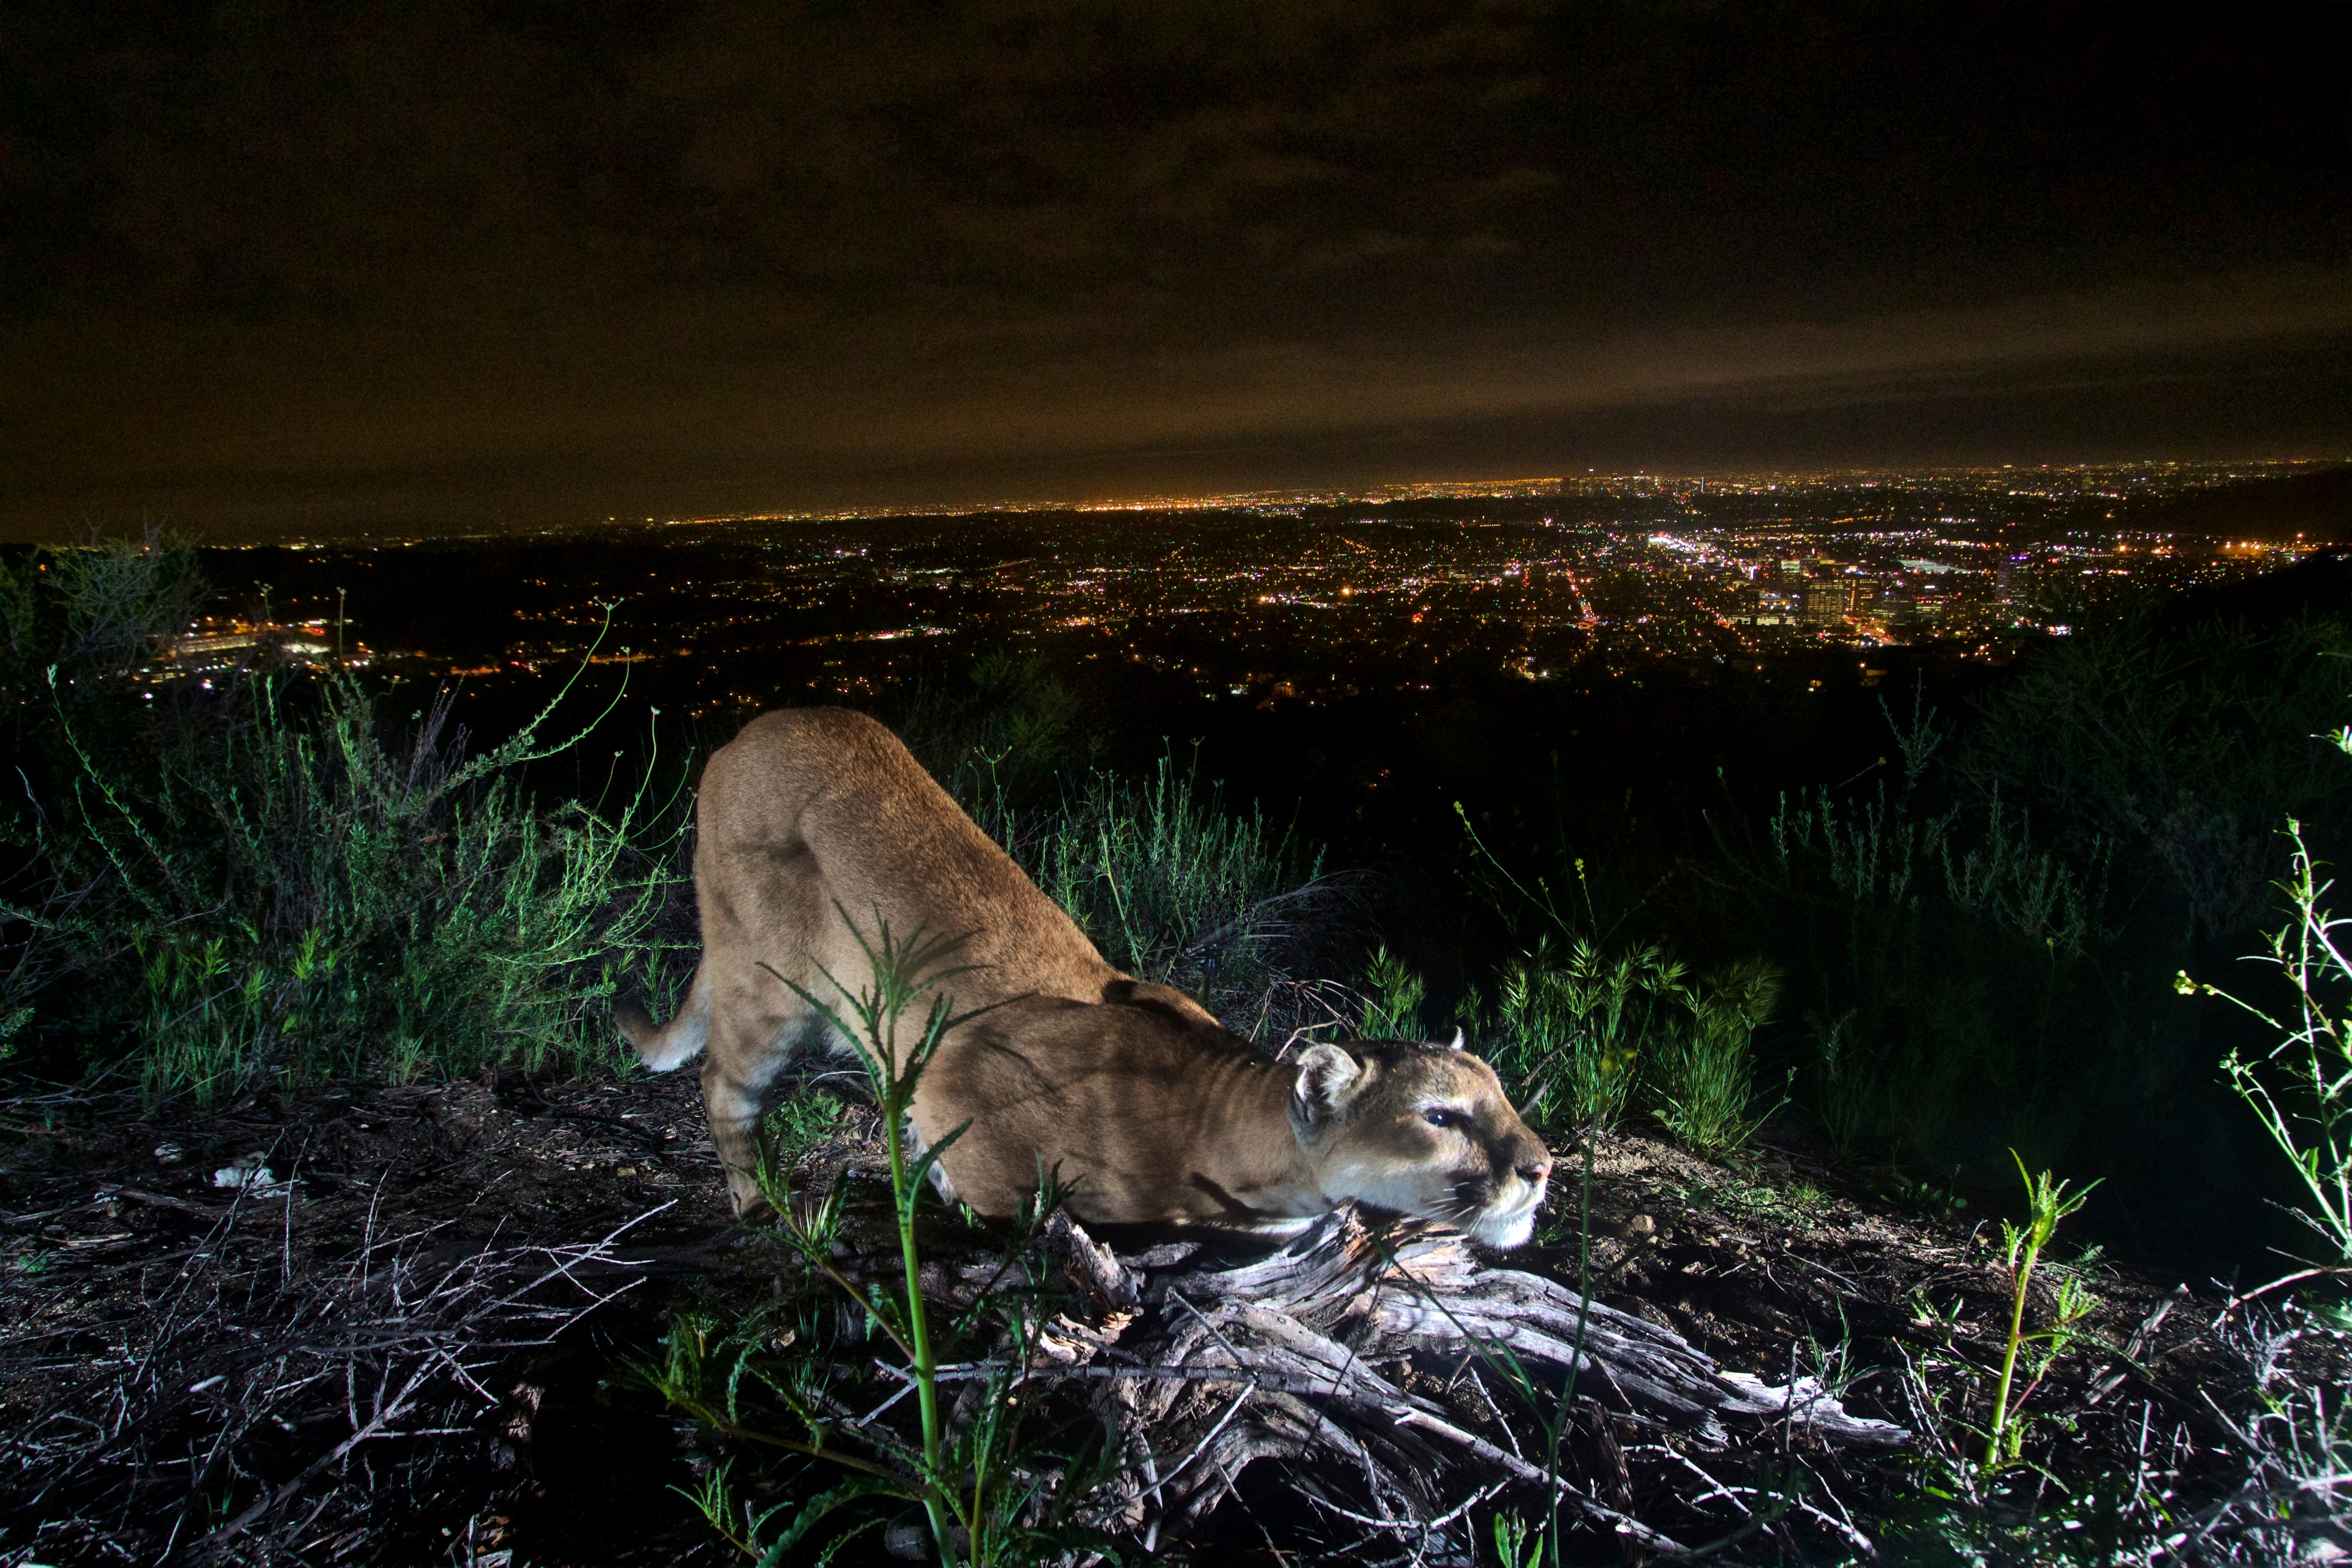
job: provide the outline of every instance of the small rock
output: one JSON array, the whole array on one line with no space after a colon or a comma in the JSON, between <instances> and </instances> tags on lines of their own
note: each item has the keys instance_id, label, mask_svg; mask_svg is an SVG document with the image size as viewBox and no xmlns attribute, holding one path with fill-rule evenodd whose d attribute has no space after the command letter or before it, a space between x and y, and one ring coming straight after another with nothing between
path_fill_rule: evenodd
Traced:
<instances>
[{"instance_id":1,"label":"small rock","mask_svg":"<svg viewBox=\"0 0 2352 1568\"><path fill-rule=\"evenodd\" d=\"M281 1181L268 1165L260 1163L261 1155L250 1155L241 1158L236 1163L216 1169L213 1176L213 1184L216 1188L247 1190L256 1197L267 1199L289 1198L292 1195L292 1180Z\"/></svg>"},{"instance_id":2,"label":"small rock","mask_svg":"<svg viewBox=\"0 0 2352 1568\"><path fill-rule=\"evenodd\" d=\"M1629 1237L1648 1237L1657 1234L1658 1226L1654 1217L1646 1214L1636 1214L1624 1223L1623 1233Z\"/></svg>"},{"instance_id":3,"label":"small rock","mask_svg":"<svg viewBox=\"0 0 2352 1568\"><path fill-rule=\"evenodd\" d=\"M886 1552L893 1558L903 1561L925 1561L932 1555L929 1532L922 1519L902 1516L885 1525L883 1542Z\"/></svg>"},{"instance_id":4,"label":"small rock","mask_svg":"<svg viewBox=\"0 0 2352 1568\"><path fill-rule=\"evenodd\" d=\"M166 1142L156 1145L152 1155L160 1163L170 1164L183 1163L186 1157L184 1149L175 1142Z\"/></svg>"}]
</instances>

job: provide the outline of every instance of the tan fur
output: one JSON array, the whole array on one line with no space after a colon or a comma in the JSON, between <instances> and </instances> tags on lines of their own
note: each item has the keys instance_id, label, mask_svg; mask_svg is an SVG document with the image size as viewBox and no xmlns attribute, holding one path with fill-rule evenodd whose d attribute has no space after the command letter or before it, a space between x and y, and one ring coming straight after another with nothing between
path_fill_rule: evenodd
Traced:
<instances>
[{"instance_id":1,"label":"tan fur","mask_svg":"<svg viewBox=\"0 0 2352 1568\"><path fill-rule=\"evenodd\" d=\"M1265 1058L1181 992L1123 976L877 722L845 710L807 710L762 714L710 760L701 784L695 869L705 949L682 1012L661 1028L635 1007L618 1009L615 1020L649 1067L673 1068L703 1051L705 1106L738 1211L755 1204L756 1130L771 1084L798 1053L838 1048L817 1016L761 963L822 998L833 995L824 971L854 988L868 977L866 961L835 904L871 938L884 920L895 935L970 936L950 963L976 967L949 982L959 1015L987 1009L950 1032L923 1079L911 1117L926 1145L966 1128L940 1162L942 1188L986 1215L1009 1216L1036 1190L1040 1163L1076 1186L1069 1206L1088 1224L1187 1223L1277 1230L1355 1199L1457 1224L1498 1246L1525 1241L1551 1163L1485 1063L1455 1048L1407 1042L1312 1048L1290 1063Z\"/></svg>"}]
</instances>

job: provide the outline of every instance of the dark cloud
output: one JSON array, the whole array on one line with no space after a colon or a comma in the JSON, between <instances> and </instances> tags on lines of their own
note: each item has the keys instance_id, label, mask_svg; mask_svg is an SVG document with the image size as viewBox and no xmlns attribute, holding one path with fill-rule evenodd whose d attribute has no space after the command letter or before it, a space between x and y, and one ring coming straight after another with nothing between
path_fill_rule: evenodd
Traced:
<instances>
[{"instance_id":1,"label":"dark cloud","mask_svg":"<svg viewBox=\"0 0 2352 1568\"><path fill-rule=\"evenodd\" d=\"M2256 440L2269 397L2276 442L2352 437L2323 396L2352 337L2352 146L2339 73L2352 29L2343 7L1281 5L1139 6L1094 5L14 6L0 21L0 455L12 477L3 525L21 533L145 510L198 521L478 523L1176 483L1396 477L1397 462L1568 468L1606 437L1696 462L1771 437L1774 409L1995 404L2011 387L2050 442ZM2147 429L2115 431L2107 393L2055 394L2135 379L2201 389L2152 404Z\"/></svg>"}]
</instances>

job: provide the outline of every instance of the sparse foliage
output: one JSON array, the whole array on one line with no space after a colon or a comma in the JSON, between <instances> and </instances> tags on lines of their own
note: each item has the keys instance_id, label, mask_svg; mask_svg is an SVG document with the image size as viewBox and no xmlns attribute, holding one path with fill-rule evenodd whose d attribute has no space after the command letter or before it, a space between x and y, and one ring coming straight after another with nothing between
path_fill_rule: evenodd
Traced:
<instances>
[{"instance_id":1,"label":"sparse foliage","mask_svg":"<svg viewBox=\"0 0 2352 1568\"><path fill-rule=\"evenodd\" d=\"M2075 1192L2047 1172L2028 1175L2021 1158L2017 1164L2028 1192L2028 1220L2023 1227L2003 1220L2005 1263L2011 1283L2011 1316L2002 1365L1993 1394L1986 1440L1985 1465L1989 1469L2018 1459L2025 1433L2021 1409L2057 1357L2074 1342L2093 1304L2077 1278L2070 1275L2062 1281L2055 1310L2047 1328L2029 1333L2023 1324L2034 1271L2060 1221L2080 1209L2097 1182ZM2012 1397L2013 1380L2021 1349L2035 1346L2028 1384Z\"/></svg>"},{"instance_id":2,"label":"sparse foliage","mask_svg":"<svg viewBox=\"0 0 2352 1568\"><path fill-rule=\"evenodd\" d=\"M1365 1039L1423 1038L1425 1029L1421 1011L1427 989L1422 977L1391 954L1384 943L1378 947L1366 966L1365 982L1366 997L1360 1033Z\"/></svg>"},{"instance_id":3,"label":"sparse foliage","mask_svg":"<svg viewBox=\"0 0 2352 1568\"><path fill-rule=\"evenodd\" d=\"M880 1114L900 1279L894 1287L848 1271L844 1237L845 1186L810 1205L797 1201L773 1145L764 1152L760 1184L775 1217L772 1230L813 1277L830 1282L903 1358L898 1376L916 1397L920 1430L910 1445L887 1426L845 1420L832 1391L848 1373L825 1350L826 1334L801 1302L803 1322L780 1336L774 1310L728 1322L690 1316L671 1331L664 1362L640 1371L667 1399L728 1437L832 1464L843 1479L816 1499L757 1512L730 1500L726 1464L712 1470L693 1500L717 1531L753 1560L773 1562L840 1508L878 1496L920 1506L939 1560L977 1567L1036 1561L1041 1550L1083 1537L1066 1522L1084 1487L1055 1506L1035 1463L1014 1464L1027 1443L1018 1395L1036 1328L1031 1303L1037 1284L1024 1252L1061 1195L1048 1172L1028 1224L1015 1229L995 1287L936 1324L919 1234L921 1202L934 1167L962 1129L926 1147L913 1135L910 1110L923 1075L950 1028L961 1023L949 987L963 970L950 963L966 937L918 931L900 936L881 921L871 938L837 905L866 960L869 974L855 985L827 974L834 994L823 997L777 977L825 1019L863 1066ZM942 1402L940 1347L978 1331L1007 1339L1012 1352L953 1413ZM798 1426L786 1434L756 1425L744 1394L756 1389Z\"/></svg>"},{"instance_id":4,"label":"sparse foliage","mask_svg":"<svg viewBox=\"0 0 2352 1568\"><path fill-rule=\"evenodd\" d=\"M2285 832L2294 849L2284 888L2293 919L2271 936L2256 961L2275 969L2290 991L2289 1007L2275 1012L2181 973L2178 984L2185 994L2211 995L2229 1002L2263 1023L2274 1043L2257 1055L2233 1049L2221 1065L2228 1079L2293 1164L2308 1203L2299 1215L2329 1250L2329 1267L2352 1266L2352 968L2340 936L2352 921L2334 915L2325 902L2333 888L2305 845L2301 823L2290 820ZM2352 752L2352 731L2345 731L2336 742Z\"/></svg>"}]
</instances>

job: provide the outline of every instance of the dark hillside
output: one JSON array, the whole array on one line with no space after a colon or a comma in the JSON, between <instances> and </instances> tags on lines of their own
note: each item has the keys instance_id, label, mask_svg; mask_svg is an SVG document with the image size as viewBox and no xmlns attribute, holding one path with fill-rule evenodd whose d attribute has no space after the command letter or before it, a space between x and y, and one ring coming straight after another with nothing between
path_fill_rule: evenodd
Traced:
<instances>
[{"instance_id":1,"label":"dark hillside","mask_svg":"<svg viewBox=\"0 0 2352 1568\"><path fill-rule=\"evenodd\" d=\"M2095 511L2086 508L2081 513L2081 525L2095 528L2112 520L2114 527L2285 541L2300 536L2315 542L2352 540L2352 466L2337 466L2281 478L2257 479L2158 498L2131 498Z\"/></svg>"},{"instance_id":2,"label":"dark hillside","mask_svg":"<svg viewBox=\"0 0 2352 1568\"><path fill-rule=\"evenodd\" d=\"M2315 553L2283 570L2238 582L2202 588L2181 595L2162 608L2158 623L2168 630L2183 629L2202 622L2241 620L2261 625L2273 625L2305 616L2352 617L2352 552L2328 551Z\"/></svg>"}]
</instances>

